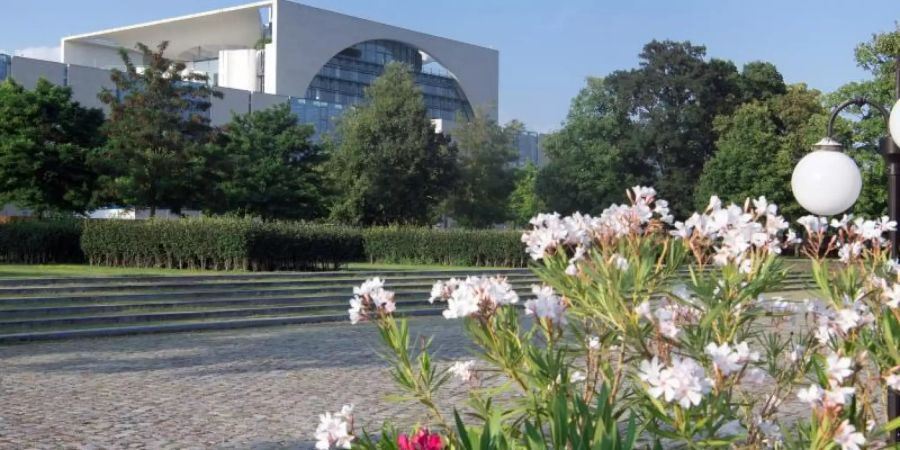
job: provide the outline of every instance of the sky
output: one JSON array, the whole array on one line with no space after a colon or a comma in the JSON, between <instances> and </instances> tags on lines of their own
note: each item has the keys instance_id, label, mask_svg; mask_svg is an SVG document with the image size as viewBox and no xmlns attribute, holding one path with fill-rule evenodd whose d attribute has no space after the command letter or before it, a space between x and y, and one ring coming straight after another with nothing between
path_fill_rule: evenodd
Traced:
<instances>
[{"instance_id":1,"label":"sky","mask_svg":"<svg viewBox=\"0 0 900 450\"><path fill-rule=\"evenodd\" d=\"M760 59L775 64L789 83L803 82L826 93L847 82L865 79L868 75L854 64L853 49L858 43L868 40L874 32L892 31L900 17L900 0L620 0L616 1L560 0L453 0L444 2L415 0L303 0L305 4L497 49L500 54L500 122L519 119L530 129L545 132L560 128L572 99L584 85L587 76L603 76L615 70L636 67L642 46L653 39L687 40L707 47L707 56L732 60L739 66ZM56 60L60 37L242 4L250 1L229 0L0 0L0 51Z\"/></svg>"}]
</instances>

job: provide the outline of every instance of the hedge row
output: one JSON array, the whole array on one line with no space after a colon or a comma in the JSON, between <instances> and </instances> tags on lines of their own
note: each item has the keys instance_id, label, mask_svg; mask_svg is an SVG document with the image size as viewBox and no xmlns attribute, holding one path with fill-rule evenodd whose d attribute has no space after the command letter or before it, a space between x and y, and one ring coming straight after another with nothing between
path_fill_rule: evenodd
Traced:
<instances>
[{"instance_id":1,"label":"hedge row","mask_svg":"<svg viewBox=\"0 0 900 450\"><path fill-rule=\"evenodd\" d=\"M7 223L0 225L0 261L7 263L28 264L59 263L81 263L85 261L84 255L79 245L79 238L82 232L82 222L74 220L25 220Z\"/></svg>"},{"instance_id":2,"label":"hedge row","mask_svg":"<svg viewBox=\"0 0 900 450\"><path fill-rule=\"evenodd\" d=\"M522 267L527 265L527 256L521 240L521 231L503 230L474 230L458 229L440 230L427 228L387 227L385 228L371 228L363 230L364 253L367 260L371 262L455 265L474 266L495 266Z\"/></svg>"},{"instance_id":3,"label":"hedge row","mask_svg":"<svg viewBox=\"0 0 900 450\"><path fill-rule=\"evenodd\" d=\"M81 246L90 264L117 266L228 270L301 270L335 268L344 263L358 259L361 245L359 232L350 228L285 222L262 222L245 219L203 218L198 219L133 221L105 220L87 222L81 240Z\"/></svg>"},{"instance_id":4,"label":"hedge row","mask_svg":"<svg viewBox=\"0 0 900 450\"><path fill-rule=\"evenodd\" d=\"M443 230L408 227L357 228L289 222L268 222L231 218L202 218L198 219L133 221L119 220L59 221L29 221L0 225L0 259L12 263L88 262L94 265L226 270L317 270L335 268L348 262L400 263L481 266L526 266L527 259L518 231L486 230Z\"/></svg>"}]
</instances>

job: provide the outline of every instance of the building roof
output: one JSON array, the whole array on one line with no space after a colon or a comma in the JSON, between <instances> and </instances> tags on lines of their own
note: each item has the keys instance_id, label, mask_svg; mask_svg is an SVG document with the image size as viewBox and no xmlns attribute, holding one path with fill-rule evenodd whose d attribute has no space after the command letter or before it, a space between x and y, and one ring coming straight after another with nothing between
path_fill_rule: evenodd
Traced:
<instances>
[{"instance_id":1,"label":"building roof","mask_svg":"<svg viewBox=\"0 0 900 450\"><path fill-rule=\"evenodd\" d=\"M273 0L258 2L183 16L67 37L63 38L63 42L74 42L119 48L134 49L139 42L154 46L165 39L170 42L166 53L170 58L187 61L201 60L216 57L221 49L252 48L262 36L263 26L260 16L260 8L272 7Z\"/></svg>"}]
</instances>

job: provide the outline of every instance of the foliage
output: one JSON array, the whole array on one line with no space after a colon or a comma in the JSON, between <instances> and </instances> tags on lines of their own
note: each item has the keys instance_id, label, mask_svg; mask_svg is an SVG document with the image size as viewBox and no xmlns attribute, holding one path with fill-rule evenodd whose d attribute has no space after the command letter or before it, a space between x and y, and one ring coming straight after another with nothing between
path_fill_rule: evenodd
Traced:
<instances>
[{"instance_id":1,"label":"foliage","mask_svg":"<svg viewBox=\"0 0 900 450\"><path fill-rule=\"evenodd\" d=\"M452 132L458 150L459 166L459 179L455 189L448 201L450 215L462 225L467 227L482 228L506 221L509 215L507 207L509 196L514 187L514 170L513 163L518 159L518 152L514 144L518 133L523 130L521 124L513 121L504 128L479 111L471 120L463 123Z\"/></svg>"},{"instance_id":2,"label":"foliage","mask_svg":"<svg viewBox=\"0 0 900 450\"><path fill-rule=\"evenodd\" d=\"M436 209L452 190L454 181L457 177L456 150L445 136L435 133L434 127L429 119L422 95L413 78L408 67L400 63L389 63L381 76L366 89L366 103L345 112L338 124L338 141L332 157L331 170L338 181L337 201L332 210L332 217L344 223L365 225L410 224L430 224L436 218Z\"/></svg>"},{"instance_id":3,"label":"foliage","mask_svg":"<svg viewBox=\"0 0 900 450\"><path fill-rule=\"evenodd\" d=\"M853 134L842 140L846 148L856 149L851 154L863 170L863 187L859 201L853 210L856 214L879 215L887 213L887 181L884 162L879 155L878 140L887 134L883 117L877 110L850 106L845 111L855 117L861 116L860 120L848 121ZM894 31L874 34L869 41L859 44L855 50L855 58L858 66L872 74L873 78L869 80L848 82L826 97L826 107L832 108L849 99L863 97L889 108L895 103L895 72L896 58L900 56L900 23Z\"/></svg>"},{"instance_id":4,"label":"foliage","mask_svg":"<svg viewBox=\"0 0 900 450\"><path fill-rule=\"evenodd\" d=\"M217 147L209 144L214 140L214 134L205 113L211 105L210 98L223 95L207 86L208 76L192 72L186 72L184 63L171 60L164 56L168 43L163 41L154 51L140 42L137 46L144 62L141 70L133 63L127 51L120 52L126 70L113 69L110 76L116 90L104 89L99 96L100 100L110 108L110 118L104 126L108 141L96 160L102 186L101 199L131 206L149 207L152 216L158 207L167 207L177 212L187 206L197 206L209 193L208 189L216 184L219 178Z\"/></svg>"},{"instance_id":5,"label":"foliage","mask_svg":"<svg viewBox=\"0 0 900 450\"><path fill-rule=\"evenodd\" d=\"M801 251L811 260L815 282L811 299L803 303L769 296L788 276L779 256L782 248L802 242L774 206L763 197L744 202L746 206L726 205L714 196L704 212L693 214L687 222L671 222L652 188L637 186L628 191L629 205L613 205L599 216L540 214L522 237L542 284L533 286L522 315L519 295L502 276L444 280L433 285L430 302L445 302L444 318L460 320L468 339L458 347L472 348L476 359L438 366L428 338L411 338L406 319L394 319L394 294L384 279L370 279L354 290L350 311L351 322L372 321L380 332L393 380L402 393L397 399L423 407L416 436L427 436L433 449L632 449L639 440L644 448L837 449L884 448L889 432L900 427L900 420L886 421L882 394L887 386L900 389L900 266L889 259L885 234L896 230L896 222L847 217L837 220L808 216L797 219L806 232ZM388 422L377 445L367 434L357 440L351 406L345 406L339 414L324 416L316 434L317 448L403 448L409 441ZM796 398L812 412L807 420L779 423L782 404ZM467 415L455 410L452 422L436 399L457 397L444 390L467 396ZM836 267L821 256L833 251L841 257Z\"/></svg>"},{"instance_id":6,"label":"foliage","mask_svg":"<svg viewBox=\"0 0 900 450\"><path fill-rule=\"evenodd\" d=\"M717 136L713 123L715 117L729 114L744 101L767 98L783 93L785 89L780 75L770 63L749 63L740 74L732 62L712 58L707 60L705 47L685 42L653 41L644 46L637 69L615 71L604 78L589 78L587 87L575 98L563 128L546 140L546 148L550 161L539 176L538 191L548 207L559 212L598 212L608 203L623 200L619 186L646 183L656 185L662 194L673 201L673 211L682 216L692 207L697 176L714 150Z\"/></svg>"},{"instance_id":7,"label":"foliage","mask_svg":"<svg viewBox=\"0 0 900 450\"><path fill-rule=\"evenodd\" d=\"M509 208L513 221L517 225L522 225L527 224L528 220L544 209L543 203L537 193L537 182L539 171L536 165L530 162L516 171L516 179L513 191L510 195L509 204Z\"/></svg>"},{"instance_id":8,"label":"foliage","mask_svg":"<svg viewBox=\"0 0 900 450\"><path fill-rule=\"evenodd\" d=\"M32 209L39 215L49 212L68 212L83 213L89 208L95 188L96 175L88 164L89 154L103 142L99 129L104 120L101 110L84 108L71 100L71 89L54 85L42 78L33 90L27 90L11 79L0 83L0 156L0 192L5 200L24 208Z\"/></svg>"},{"instance_id":9,"label":"foliage","mask_svg":"<svg viewBox=\"0 0 900 450\"><path fill-rule=\"evenodd\" d=\"M499 266L522 267L528 263L521 251L520 233L515 231L495 230L442 229L391 226L362 229L365 258L371 262L436 264L474 266Z\"/></svg>"},{"instance_id":10,"label":"foliage","mask_svg":"<svg viewBox=\"0 0 900 450\"><path fill-rule=\"evenodd\" d=\"M228 167L226 175L218 187L223 197L222 204L210 209L271 219L312 219L324 216L325 188L321 167L324 157L319 146L310 142L315 129L310 125L299 125L297 117L285 103L268 109L235 116L222 132L224 142L224 154L228 161Z\"/></svg>"},{"instance_id":11,"label":"foliage","mask_svg":"<svg viewBox=\"0 0 900 450\"><path fill-rule=\"evenodd\" d=\"M75 263L84 261L84 256L79 245L79 238L81 234L82 222L70 219L66 220L23 220L0 224L0 258L5 263L41 264L48 263Z\"/></svg>"},{"instance_id":12,"label":"foliage","mask_svg":"<svg viewBox=\"0 0 900 450\"><path fill-rule=\"evenodd\" d=\"M199 219L130 221L110 220L87 221L80 241L85 255L91 264L127 267L146 267L229 270L297 270L335 268L344 263L360 259L362 245L359 231L350 228L289 222L263 222L247 219L225 218L205 218Z\"/></svg>"},{"instance_id":13,"label":"foliage","mask_svg":"<svg viewBox=\"0 0 900 450\"><path fill-rule=\"evenodd\" d=\"M697 184L697 199L708 198L715 193L721 196L724 201L738 202L753 195L763 195L783 208L781 212L786 216L796 218L804 214L796 202L790 189L792 171L799 160L821 136L821 125L826 119L825 111L821 104L818 91L808 89L803 85L792 85L784 94L770 97L765 101L753 101L740 106L733 114L718 117L715 122L715 130L719 137L716 143L716 152L706 164ZM697 207L705 206L698 202Z\"/></svg>"}]
</instances>

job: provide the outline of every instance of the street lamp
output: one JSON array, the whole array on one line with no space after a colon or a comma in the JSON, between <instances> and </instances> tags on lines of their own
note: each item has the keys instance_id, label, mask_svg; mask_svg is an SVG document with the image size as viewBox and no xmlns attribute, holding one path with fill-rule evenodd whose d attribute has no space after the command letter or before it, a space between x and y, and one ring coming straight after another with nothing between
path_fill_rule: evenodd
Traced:
<instances>
[{"instance_id":1,"label":"street lamp","mask_svg":"<svg viewBox=\"0 0 900 450\"><path fill-rule=\"evenodd\" d=\"M833 139L833 125L838 114L847 107L853 105L862 106L866 105L879 111L883 116L888 134L879 139L879 151L885 160L888 180L888 208L890 220L900 222L900 55L895 60L896 69L895 104L890 114L884 107L865 98L857 98L846 101L836 107L829 118L827 136L813 146L813 151L800 160L793 172L791 183L795 198L802 207L813 214L825 216L838 214L848 209L857 201L862 185L859 169L853 160L843 153L843 146ZM889 388L887 402L889 421L897 418L900 413L900 392ZM889 232L891 258L898 258L898 232ZM900 443L900 430L894 430L891 436L892 443Z\"/></svg>"}]
</instances>

